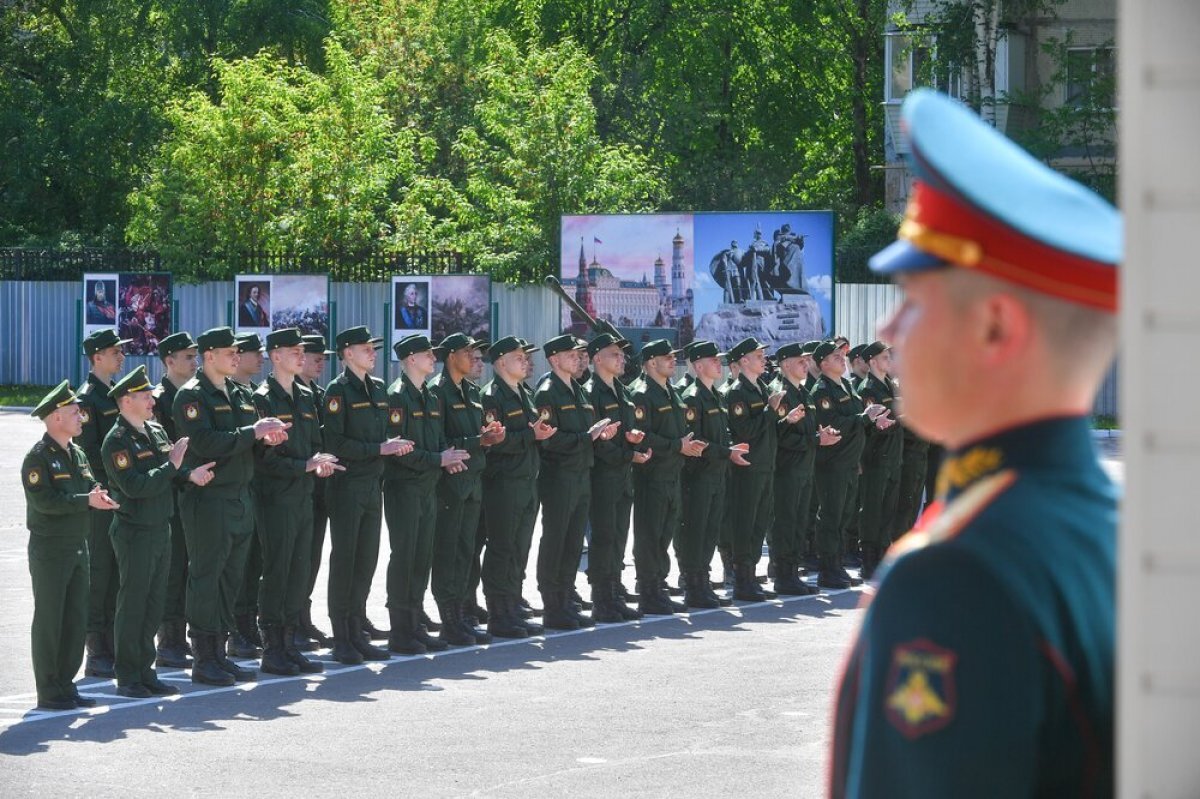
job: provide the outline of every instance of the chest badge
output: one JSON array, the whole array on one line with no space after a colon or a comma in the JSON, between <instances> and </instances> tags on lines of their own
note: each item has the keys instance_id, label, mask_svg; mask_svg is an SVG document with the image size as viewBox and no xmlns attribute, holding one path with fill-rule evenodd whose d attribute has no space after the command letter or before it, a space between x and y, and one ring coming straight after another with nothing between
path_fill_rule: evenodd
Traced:
<instances>
[{"instance_id":1,"label":"chest badge","mask_svg":"<svg viewBox=\"0 0 1200 799\"><path fill-rule=\"evenodd\" d=\"M341 407L339 399L336 397L331 397L327 402L327 410L331 413L338 413Z\"/></svg>"},{"instance_id":2,"label":"chest badge","mask_svg":"<svg viewBox=\"0 0 1200 799\"><path fill-rule=\"evenodd\" d=\"M90 422L91 418L90 412L85 409L81 409L80 414L80 418L82 423L86 424Z\"/></svg>"},{"instance_id":3,"label":"chest badge","mask_svg":"<svg viewBox=\"0 0 1200 799\"><path fill-rule=\"evenodd\" d=\"M489 410L484 414L485 423L491 424L497 421L496 415L494 411Z\"/></svg>"},{"instance_id":4,"label":"chest badge","mask_svg":"<svg viewBox=\"0 0 1200 799\"><path fill-rule=\"evenodd\" d=\"M828 397L823 397L820 401L820 407L825 410L832 408L832 403Z\"/></svg>"},{"instance_id":5,"label":"chest badge","mask_svg":"<svg viewBox=\"0 0 1200 799\"><path fill-rule=\"evenodd\" d=\"M193 421L197 419L199 415L199 411L198 404L194 403L190 403L185 406L184 411L184 415L186 419Z\"/></svg>"},{"instance_id":6,"label":"chest badge","mask_svg":"<svg viewBox=\"0 0 1200 799\"><path fill-rule=\"evenodd\" d=\"M539 421L545 422L550 419L551 413L549 407L544 406L539 408L538 413L538 417Z\"/></svg>"},{"instance_id":7,"label":"chest badge","mask_svg":"<svg viewBox=\"0 0 1200 799\"><path fill-rule=\"evenodd\" d=\"M746 411L746 405L742 402L735 402L731 410L734 416L740 417L744 415Z\"/></svg>"},{"instance_id":8,"label":"chest badge","mask_svg":"<svg viewBox=\"0 0 1200 799\"><path fill-rule=\"evenodd\" d=\"M957 699L955 677L957 654L926 639L918 639L897 645L894 649L887 684L885 706L888 719L905 737L911 740L945 727L949 724L955 715Z\"/></svg>"},{"instance_id":9,"label":"chest badge","mask_svg":"<svg viewBox=\"0 0 1200 799\"><path fill-rule=\"evenodd\" d=\"M777 408L777 412L779 417L784 417L788 414L788 410L785 405L781 402Z\"/></svg>"},{"instance_id":10,"label":"chest badge","mask_svg":"<svg viewBox=\"0 0 1200 799\"><path fill-rule=\"evenodd\" d=\"M688 422L694 422L696 418L696 413L695 408L689 407L686 410L686 418Z\"/></svg>"},{"instance_id":11,"label":"chest badge","mask_svg":"<svg viewBox=\"0 0 1200 799\"><path fill-rule=\"evenodd\" d=\"M128 453L123 450L115 453L113 459L116 466L120 469L125 469L129 467L130 461Z\"/></svg>"},{"instance_id":12,"label":"chest badge","mask_svg":"<svg viewBox=\"0 0 1200 799\"><path fill-rule=\"evenodd\" d=\"M398 425L402 422L403 414L401 409L392 409L390 413L390 423L394 425Z\"/></svg>"},{"instance_id":13,"label":"chest badge","mask_svg":"<svg viewBox=\"0 0 1200 799\"><path fill-rule=\"evenodd\" d=\"M32 486L39 484L41 477L40 472L36 469L31 469L27 475L27 483Z\"/></svg>"},{"instance_id":14,"label":"chest badge","mask_svg":"<svg viewBox=\"0 0 1200 799\"><path fill-rule=\"evenodd\" d=\"M635 419L641 421L645 419L646 415L646 411L645 407L638 405L640 406L635 406L634 413Z\"/></svg>"}]
</instances>

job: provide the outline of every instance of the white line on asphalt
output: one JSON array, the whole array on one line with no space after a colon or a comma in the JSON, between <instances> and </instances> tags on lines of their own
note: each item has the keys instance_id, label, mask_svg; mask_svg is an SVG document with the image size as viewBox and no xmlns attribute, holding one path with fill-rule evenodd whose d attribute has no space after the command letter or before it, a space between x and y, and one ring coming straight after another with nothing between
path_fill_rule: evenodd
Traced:
<instances>
[{"instance_id":1,"label":"white line on asphalt","mask_svg":"<svg viewBox=\"0 0 1200 799\"><path fill-rule=\"evenodd\" d=\"M90 697L119 700L119 704L107 705L63 711L47 711L30 709L19 719L0 718L0 729L52 718L63 718L73 716L92 716L154 704L173 702L236 691L249 691L261 686L292 682L320 682L330 677L366 670L378 673L387 667L407 662L432 659L466 653L523 645L544 643L550 640L670 621L690 622L691 618L718 613L745 615L741 611L808 600L820 600L862 589L830 590L816 595L783 597L766 601L713 609L696 610L681 614L645 617L641 619L567 631L558 631L528 638L495 640L490 644L451 648L421 655L392 655L388 661L371 661L359 665L330 668L337 661L320 660L327 668L322 674L260 677L257 681L185 691L173 696L136 699L85 690L115 685L112 679L79 685L82 695ZM0 697L0 703L29 702L36 699L36 694L27 693ZM189 678L174 673L159 678L190 682ZM18 709L4 709L13 712L22 712Z\"/></svg>"}]
</instances>

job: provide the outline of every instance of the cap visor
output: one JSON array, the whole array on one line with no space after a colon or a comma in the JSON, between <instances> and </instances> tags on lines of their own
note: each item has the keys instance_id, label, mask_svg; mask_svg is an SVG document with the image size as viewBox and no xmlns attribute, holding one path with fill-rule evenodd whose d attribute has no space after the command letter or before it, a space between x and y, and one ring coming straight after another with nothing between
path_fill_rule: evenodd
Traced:
<instances>
[{"instance_id":1,"label":"cap visor","mask_svg":"<svg viewBox=\"0 0 1200 799\"><path fill-rule=\"evenodd\" d=\"M936 256L919 249L908 242L900 240L893 243L870 258L868 262L869 268L877 274L891 274L926 271L945 266L947 262Z\"/></svg>"}]
</instances>

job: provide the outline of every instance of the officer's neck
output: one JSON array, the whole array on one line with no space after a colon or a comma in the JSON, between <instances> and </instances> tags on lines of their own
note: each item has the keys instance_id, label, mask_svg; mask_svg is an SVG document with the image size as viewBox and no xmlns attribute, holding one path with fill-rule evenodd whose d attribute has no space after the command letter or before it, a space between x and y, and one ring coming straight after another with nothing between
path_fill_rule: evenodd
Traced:
<instances>
[{"instance_id":1,"label":"officer's neck","mask_svg":"<svg viewBox=\"0 0 1200 799\"><path fill-rule=\"evenodd\" d=\"M453 385L457 387L461 386L467 374L458 372L448 364L444 367L444 373L446 377Z\"/></svg>"},{"instance_id":2,"label":"officer's neck","mask_svg":"<svg viewBox=\"0 0 1200 799\"><path fill-rule=\"evenodd\" d=\"M667 379L653 372L646 372L647 376L661 387L665 389L668 387L668 383Z\"/></svg>"},{"instance_id":3,"label":"officer's neck","mask_svg":"<svg viewBox=\"0 0 1200 799\"><path fill-rule=\"evenodd\" d=\"M358 367L355 365L347 363L346 368L349 372L365 384L367 382L366 377L368 373L368 370Z\"/></svg>"},{"instance_id":4,"label":"officer's neck","mask_svg":"<svg viewBox=\"0 0 1200 799\"><path fill-rule=\"evenodd\" d=\"M617 376L613 373L606 373L599 369L595 369L593 373L603 384L611 390L615 391L614 386L614 382Z\"/></svg>"},{"instance_id":5,"label":"officer's neck","mask_svg":"<svg viewBox=\"0 0 1200 799\"><path fill-rule=\"evenodd\" d=\"M89 371L98 381L105 385L110 385L116 373L117 372L104 370L94 367Z\"/></svg>"},{"instance_id":6,"label":"officer's neck","mask_svg":"<svg viewBox=\"0 0 1200 799\"><path fill-rule=\"evenodd\" d=\"M298 375L282 372L273 372L272 376L276 382L284 392L290 395L293 391L294 382Z\"/></svg>"},{"instance_id":7,"label":"officer's neck","mask_svg":"<svg viewBox=\"0 0 1200 799\"><path fill-rule=\"evenodd\" d=\"M146 420L137 418L130 415L122 409L121 416L131 427L139 432L146 433Z\"/></svg>"},{"instance_id":8,"label":"officer's neck","mask_svg":"<svg viewBox=\"0 0 1200 799\"><path fill-rule=\"evenodd\" d=\"M64 425L57 425L47 423L47 436L57 444L65 451L69 451L69 446L72 441L72 437Z\"/></svg>"},{"instance_id":9,"label":"officer's neck","mask_svg":"<svg viewBox=\"0 0 1200 799\"><path fill-rule=\"evenodd\" d=\"M419 389L424 385L429 375L416 372L407 366L405 366L403 371L406 378L413 386Z\"/></svg>"},{"instance_id":10,"label":"officer's neck","mask_svg":"<svg viewBox=\"0 0 1200 799\"><path fill-rule=\"evenodd\" d=\"M551 372L566 385L570 387L573 381L573 373L569 371L559 369L552 366Z\"/></svg>"},{"instance_id":11,"label":"officer's neck","mask_svg":"<svg viewBox=\"0 0 1200 799\"><path fill-rule=\"evenodd\" d=\"M696 377L696 381L703 385L708 391L713 391L713 387L715 383L715 379L703 376L698 374Z\"/></svg>"}]
</instances>

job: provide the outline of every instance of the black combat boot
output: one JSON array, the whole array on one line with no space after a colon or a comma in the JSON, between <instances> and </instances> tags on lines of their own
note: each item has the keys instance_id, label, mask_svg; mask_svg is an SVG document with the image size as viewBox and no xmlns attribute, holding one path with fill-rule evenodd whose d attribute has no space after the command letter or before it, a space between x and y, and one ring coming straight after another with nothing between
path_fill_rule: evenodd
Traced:
<instances>
[{"instance_id":1,"label":"black combat boot","mask_svg":"<svg viewBox=\"0 0 1200 799\"><path fill-rule=\"evenodd\" d=\"M156 665L160 667L189 668L192 664L187 652L185 637L185 622L181 620L163 622L158 632L158 644L156 650Z\"/></svg>"},{"instance_id":2,"label":"black combat boot","mask_svg":"<svg viewBox=\"0 0 1200 799\"><path fill-rule=\"evenodd\" d=\"M312 600L306 602L300 613L299 621L296 627L296 634L292 637L296 648L302 651L314 651L320 648L328 647L330 643L329 637L313 623L311 614Z\"/></svg>"},{"instance_id":3,"label":"black combat boot","mask_svg":"<svg viewBox=\"0 0 1200 799\"><path fill-rule=\"evenodd\" d=\"M636 582L636 588L639 597L638 610L644 615L673 615L674 611L669 595L661 588L661 581L656 578L649 580Z\"/></svg>"},{"instance_id":4,"label":"black combat boot","mask_svg":"<svg viewBox=\"0 0 1200 799\"><path fill-rule=\"evenodd\" d=\"M144 679L142 684L152 695L159 696L167 696L176 695L180 693L179 689L175 686L161 681L156 675L148 679Z\"/></svg>"},{"instance_id":5,"label":"black combat boot","mask_svg":"<svg viewBox=\"0 0 1200 799\"><path fill-rule=\"evenodd\" d=\"M114 657L108 653L104 633L87 632L85 642L86 650L85 675L90 677L111 678L115 677L114 662Z\"/></svg>"},{"instance_id":6,"label":"black combat boot","mask_svg":"<svg viewBox=\"0 0 1200 799\"><path fill-rule=\"evenodd\" d=\"M332 656L338 662L349 665L358 665L363 663L363 658L351 641L350 637L348 616L332 620L333 631L332 648Z\"/></svg>"},{"instance_id":7,"label":"black combat boot","mask_svg":"<svg viewBox=\"0 0 1200 799\"><path fill-rule=\"evenodd\" d=\"M630 604L636 603L638 599L638 595L634 592L630 592L623 583L623 581L618 577L615 582L615 587L620 591L620 601L627 605Z\"/></svg>"},{"instance_id":8,"label":"black combat boot","mask_svg":"<svg viewBox=\"0 0 1200 799\"><path fill-rule=\"evenodd\" d=\"M862 547L862 564L860 572L861 577L864 581L871 579L879 562L879 547L865 543Z\"/></svg>"},{"instance_id":9,"label":"black combat boot","mask_svg":"<svg viewBox=\"0 0 1200 799\"><path fill-rule=\"evenodd\" d=\"M445 651L450 646L438 637L430 635L431 628L427 628L428 615L422 610L412 610L410 614L413 627L413 637L425 646L428 651L433 652ZM442 625L438 623L437 628L440 633Z\"/></svg>"},{"instance_id":10,"label":"black combat boot","mask_svg":"<svg viewBox=\"0 0 1200 799\"><path fill-rule=\"evenodd\" d=\"M287 657L285 644L283 638L283 628L278 625L266 623L261 625L262 638L265 643L260 668L264 673L286 676L294 676L300 673L298 666Z\"/></svg>"},{"instance_id":11,"label":"black combat boot","mask_svg":"<svg viewBox=\"0 0 1200 799\"><path fill-rule=\"evenodd\" d=\"M636 608L630 606L628 597L629 595L619 578L611 583L611 595L614 608L619 612L625 621L631 621L643 618L642 612Z\"/></svg>"},{"instance_id":12,"label":"black combat boot","mask_svg":"<svg viewBox=\"0 0 1200 799\"><path fill-rule=\"evenodd\" d=\"M389 608L389 612L391 628L388 644L389 651L404 655L419 655L427 653L427 647L414 636L414 613L408 609Z\"/></svg>"},{"instance_id":13,"label":"black combat boot","mask_svg":"<svg viewBox=\"0 0 1200 799\"><path fill-rule=\"evenodd\" d=\"M525 629L529 636L537 636L544 635L544 626L523 615L522 597L518 596L507 596L503 598L510 617L514 622Z\"/></svg>"},{"instance_id":14,"label":"black combat boot","mask_svg":"<svg viewBox=\"0 0 1200 799\"><path fill-rule=\"evenodd\" d=\"M466 619L485 626L488 623L490 616L489 610L479 606L476 594L472 592L463 605L463 614Z\"/></svg>"},{"instance_id":15,"label":"black combat boot","mask_svg":"<svg viewBox=\"0 0 1200 799\"><path fill-rule=\"evenodd\" d=\"M492 638L491 634L475 625L476 615L470 610L475 598L470 600L464 601L459 604L460 612L460 624L463 630L473 637L477 645L491 644ZM479 610L476 606L475 610Z\"/></svg>"},{"instance_id":16,"label":"black combat boot","mask_svg":"<svg viewBox=\"0 0 1200 799\"><path fill-rule=\"evenodd\" d=\"M373 639L362 627L363 621L359 616L349 616L348 621L350 643L364 659L370 661L385 661L390 659L390 654L384 649L375 646L371 643ZM388 634L384 632L385 640Z\"/></svg>"},{"instance_id":17,"label":"black combat boot","mask_svg":"<svg viewBox=\"0 0 1200 799\"><path fill-rule=\"evenodd\" d=\"M591 592L592 602L592 620L596 623L619 623L625 621L625 617L620 611L613 597L613 591L610 583L592 584Z\"/></svg>"},{"instance_id":18,"label":"black combat boot","mask_svg":"<svg viewBox=\"0 0 1200 799\"><path fill-rule=\"evenodd\" d=\"M667 579L663 578L658 583L660 598L669 604L674 613L686 613L688 609L686 604L680 601L676 601L672 597L677 595L683 597L683 592L681 589L669 590Z\"/></svg>"},{"instance_id":19,"label":"black combat boot","mask_svg":"<svg viewBox=\"0 0 1200 799\"><path fill-rule=\"evenodd\" d=\"M714 585L711 580L709 570L706 569L702 574L703 585L704 589L712 601L716 602L718 607L727 607L732 605L732 599L718 594L714 589Z\"/></svg>"},{"instance_id":20,"label":"black combat boot","mask_svg":"<svg viewBox=\"0 0 1200 799\"><path fill-rule=\"evenodd\" d=\"M552 591L542 593L542 597L544 609L543 614L543 623L546 629L575 630L580 629L579 621L573 613L568 612L567 608L570 603L570 592Z\"/></svg>"},{"instance_id":21,"label":"black combat boot","mask_svg":"<svg viewBox=\"0 0 1200 799\"><path fill-rule=\"evenodd\" d=\"M578 592L573 589L565 592L564 591L563 610L574 618L578 624L580 628L591 628L595 626L595 622L591 616L583 613L580 605ZM581 603L590 609L592 606L591 602Z\"/></svg>"},{"instance_id":22,"label":"black combat boot","mask_svg":"<svg viewBox=\"0 0 1200 799\"><path fill-rule=\"evenodd\" d=\"M540 608L535 607L527 600L522 596L518 598L518 608L523 618L528 619L542 616L544 611Z\"/></svg>"},{"instance_id":23,"label":"black combat boot","mask_svg":"<svg viewBox=\"0 0 1200 799\"><path fill-rule=\"evenodd\" d=\"M735 582L734 599L742 601L755 602L762 602L768 598L758 582L756 575L755 564L748 562L734 564Z\"/></svg>"},{"instance_id":24,"label":"black combat boot","mask_svg":"<svg viewBox=\"0 0 1200 799\"><path fill-rule=\"evenodd\" d=\"M200 633L193 631L192 635L194 662L192 668L191 679L193 683L221 686L233 685L235 681L233 676L219 666L214 649L217 645L217 636L213 634Z\"/></svg>"},{"instance_id":25,"label":"black combat boot","mask_svg":"<svg viewBox=\"0 0 1200 799\"><path fill-rule=\"evenodd\" d=\"M229 633L224 633L217 636L217 646L214 650L218 666L233 676L236 682L257 681L257 671L252 669L243 669L227 657Z\"/></svg>"},{"instance_id":26,"label":"black combat boot","mask_svg":"<svg viewBox=\"0 0 1200 799\"><path fill-rule=\"evenodd\" d=\"M593 609L593 603L590 602L583 599L578 590L573 588L569 593L573 604L577 606L577 610L589 610Z\"/></svg>"},{"instance_id":27,"label":"black combat boot","mask_svg":"<svg viewBox=\"0 0 1200 799\"><path fill-rule=\"evenodd\" d=\"M713 609L720 606L714 595L710 597L707 574L702 572L692 573L688 572L681 575L684 585L684 600L687 607L699 609Z\"/></svg>"},{"instance_id":28,"label":"black combat boot","mask_svg":"<svg viewBox=\"0 0 1200 799\"><path fill-rule=\"evenodd\" d=\"M849 581L851 587L860 585L863 583L863 579L850 575L846 569L844 560L834 562L843 578L848 581Z\"/></svg>"},{"instance_id":29,"label":"black combat boot","mask_svg":"<svg viewBox=\"0 0 1200 799\"><path fill-rule=\"evenodd\" d=\"M440 632L441 628L441 624L432 620L425 611L422 609L418 611L420 620L420 626L422 626L429 632L433 633Z\"/></svg>"},{"instance_id":30,"label":"black combat boot","mask_svg":"<svg viewBox=\"0 0 1200 799\"><path fill-rule=\"evenodd\" d=\"M776 563L774 590L778 595L793 596L806 596L816 592L798 577L798 564L780 558Z\"/></svg>"},{"instance_id":31,"label":"black combat boot","mask_svg":"<svg viewBox=\"0 0 1200 799\"><path fill-rule=\"evenodd\" d=\"M386 641L389 637L389 631L381 629L375 626L367 617L364 608L356 617L359 621L362 631L367 637L367 641Z\"/></svg>"},{"instance_id":32,"label":"black combat boot","mask_svg":"<svg viewBox=\"0 0 1200 799\"><path fill-rule=\"evenodd\" d=\"M324 672L324 665L320 662L311 660L304 655L294 644L297 633L295 625L284 625L282 632L282 638L284 645L285 654L289 661L295 665L301 674L315 674Z\"/></svg>"},{"instance_id":33,"label":"black combat boot","mask_svg":"<svg viewBox=\"0 0 1200 799\"><path fill-rule=\"evenodd\" d=\"M457 646L472 646L476 644L476 638L468 632L461 616L461 605L456 601L437 602L442 624L438 637L448 645Z\"/></svg>"},{"instance_id":34,"label":"black combat boot","mask_svg":"<svg viewBox=\"0 0 1200 799\"><path fill-rule=\"evenodd\" d=\"M520 624L519 618L503 596L493 595L485 598L487 606L488 617L487 628L489 633L497 638L518 639L527 638L529 634L525 627Z\"/></svg>"},{"instance_id":35,"label":"black combat boot","mask_svg":"<svg viewBox=\"0 0 1200 799\"><path fill-rule=\"evenodd\" d=\"M262 651L256 644L257 633L254 629L254 618L246 614L240 614L235 617L235 630L230 636L228 642L228 655L241 658L255 658L261 655Z\"/></svg>"},{"instance_id":36,"label":"black combat boot","mask_svg":"<svg viewBox=\"0 0 1200 799\"><path fill-rule=\"evenodd\" d=\"M825 555L820 560L820 568L817 583L818 587L834 590L843 590L851 587L849 576L845 574L840 565L840 558L835 555Z\"/></svg>"}]
</instances>

